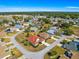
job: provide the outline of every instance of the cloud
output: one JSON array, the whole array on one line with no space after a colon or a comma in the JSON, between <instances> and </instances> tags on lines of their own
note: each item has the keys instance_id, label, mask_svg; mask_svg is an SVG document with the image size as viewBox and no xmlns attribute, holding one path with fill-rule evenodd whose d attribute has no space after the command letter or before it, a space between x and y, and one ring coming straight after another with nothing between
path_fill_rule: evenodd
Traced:
<instances>
[{"instance_id":1,"label":"cloud","mask_svg":"<svg viewBox=\"0 0 79 59\"><path fill-rule=\"evenodd\" d=\"M0 8L0 12L11 12L20 11L18 12L22 11L20 12L25 11L52 11L52 9L48 8L44 8L32 7L6 7L8 8L4 7L2 8Z\"/></svg>"},{"instance_id":2,"label":"cloud","mask_svg":"<svg viewBox=\"0 0 79 59\"><path fill-rule=\"evenodd\" d=\"M39 7L0 7L0 12L32 12L36 11L40 12L44 11L51 12L49 11L60 12L79 12L79 10L77 9L73 10L75 9L66 9L68 8L72 8L74 7L61 8L56 8L50 7L52 8Z\"/></svg>"},{"instance_id":3,"label":"cloud","mask_svg":"<svg viewBox=\"0 0 79 59\"><path fill-rule=\"evenodd\" d=\"M55 8L51 8L41 7L9 7L5 8L7 7L2 7L1 9L0 7L0 12L31 12L36 11L40 12L45 11L49 12L50 11L62 11L60 10Z\"/></svg>"},{"instance_id":4,"label":"cloud","mask_svg":"<svg viewBox=\"0 0 79 59\"><path fill-rule=\"evenodd\" d=\"M79 7L73 6L69 6L65 8L74 9L79 9Z\"/></svg>"}]
</instances>

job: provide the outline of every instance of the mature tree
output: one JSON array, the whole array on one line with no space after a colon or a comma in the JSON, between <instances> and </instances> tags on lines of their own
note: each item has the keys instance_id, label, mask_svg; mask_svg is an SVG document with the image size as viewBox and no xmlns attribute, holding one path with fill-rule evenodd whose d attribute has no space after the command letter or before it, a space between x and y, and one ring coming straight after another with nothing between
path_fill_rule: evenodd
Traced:
<instances>
[{"instance_id":1,"label":"mature tree","mask_svg":"<svg viewBox=\"0 0 79 59\"><path fill-rule=\"evenodd\" d=\"M73 33L73 31L68 28L65 28L63 31L65 32L62 34L67 35L72 35Z\"/></svg>"},{"instance_id":2,"label":"mature tree","mask_svg":"<svg viewBox=\"0 0 79 59\"><path fill-rule=\"evenodd\" d=\"M65 17L68 19L71 17L68 15Z\"/></svg>"},{"instance_id":3,"label":"mature tree","mask_svg":"<svg viewBox=\"0 0 79 59\"><path fill-rule=\"evenodd\" d=\"M74 25L74 22L73 21L69 21L70 26Z\"/></svg>"},{"instance_id":4,"label":"mature tree","mask_svg":"<svg viewBox=\"0 0 79 59\"><path fill-rule=\"evenodd\" d=\"M63 28L69 28L71 25L69 23L65 22L61 24L60 27Z\"/></svg>"},{"instance_id":5,"label":"mature tree","mask_svg":"<svg viewBox=\"0 0 79 59\"><path fill-rule=\"evenodd\" d=\"M24 19L25 22L29 22L30 19L31 21L32 17L27 17L25 18Z\"/></svg>"},{"instance_id":6,"label":"mature tree","mask_svg":"<svg viewBox=\"0 0 79 59\"><path fill-rule=\"evenodd\" d=\"M55 51L50 51L52 52L48 52L49 57L50 56L53 56L57 54L57 52Z\"/></svg>"},{"instance_id":7,"label":"mature tree","mask_svg":"<svg viewBox=\"0 0 79 59\"><path fill-rule=\"evenodd\" d=\"M69 42L66 40L63 40L61 43L61 44L65 44Z\"/></svg>"},{"instance_id":8,"label":"mature tree","mask_svg":"<svg viewBox=\"0 0 79 59\"><path fill-rule=\"evenodd\" d=\"M23 16L12 16L13 19L17 21L19 20L23 20Z\"/></svg>"},{"instance_id":9,"label":"mature tree","mask_svg":"<svg viewBox=\"0 0 79 59\"><path fill-rule=\"evenodd\" d=\"M37 20L41 21L41 20L46 23L51 23L51 21L47 18L40 18Z\"/></svg>"},{"instance_id":10,"label":"mature tree","mask_svg":"<svg viewBox=\"0 0 79 59\"><path fill-rule=\"evenodd\" d=\"M11 20L6 19L5 20L4 18L3 23L7 23Z\"/></svg>"},{"instance_id":11,"label":"mature tree","mask_svg":"<svg viewBox=\"0 0 79 59\"><path fill-rule=\"evenodd\" d=\"M4 23L0 22L0 26L1 25Z\"/></svg>"}]
</instances>

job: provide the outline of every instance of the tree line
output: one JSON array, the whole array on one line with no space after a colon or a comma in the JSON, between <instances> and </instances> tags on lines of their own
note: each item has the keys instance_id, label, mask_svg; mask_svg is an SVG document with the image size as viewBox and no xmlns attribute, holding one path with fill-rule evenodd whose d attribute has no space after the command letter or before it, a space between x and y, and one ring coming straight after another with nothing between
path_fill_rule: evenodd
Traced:
<instances>
[{"instance_id":1,"label":"tree line","mask_svg":"<svg viewBox=\"0 0 79 59\"><path fill-rule=\"evenodd\" d=\"M52 16L55 17L68 18L79 18L79 12L0 12L0 15L34 15L32 16L38 15L50 17Z\"/></svg>"}]
</instances>

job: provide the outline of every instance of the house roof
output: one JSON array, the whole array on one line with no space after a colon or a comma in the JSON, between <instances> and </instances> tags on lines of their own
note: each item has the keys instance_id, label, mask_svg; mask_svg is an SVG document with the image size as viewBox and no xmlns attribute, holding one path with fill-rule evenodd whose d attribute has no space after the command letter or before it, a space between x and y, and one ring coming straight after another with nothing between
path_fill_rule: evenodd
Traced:
<instances>
[{"instance_id":1,"label":"house roof","mask_svg":"<svg viewBox=\"0 0 79 59\"><path fill-rule=\"evenodd\" d=\"M48 30L47 32L51 34L55 34L56 31L54 30Z\"/></svg>"},{"instance_id":2,"label":"house roof","mask_svg":"<svg viewBox=\"0 0 79 59\"><path fill-rule=\"evenodd\" d=\"M64 44L63 47L70 50L75 50L79 51L77 48L77 44L79 44L78 42L72 41L71 42Z\"/></svg>"},{"instance_id":3,"label":"house roof","mask_svg":"<svg viewBox=\"0 0 79 59\"><path fill-rule=\"evenodd\" d=\"M23 25L17 24L16 23L15 28L19 28L19 29L23 27L21 26Z\"/></svg>"},{"instance_id":4,"label":"house roof","mask_svg":"<svg viewBox=\"0 0 79 59\"><path fill-rule=\"evenodd\" d=\"M28 42L29 41L34 44L36 44L36 40L40 37L36 36L31 36L28 38Z\"/></svg>"},{"instance_id":5,"label":"house roof","mask_svg":"<svg viewBox=\"0 0 79 59\"><path fill-rule=\"evenodd\" d=\"M78 38L75 40L74 41L79 43L79 39Z\"/></svg>"},{"instance_id":6,"label":"house roof","mask_svg":"<svg viewBox=\"0 0 79 59\"><path fill-rule=\"evenodd\" d=\"M39 36L44 39L48 39L50 37L49 34L48 34L44 32L42 33L40 33Z\"/></svg>"},{"instance_id":7,"label":"house roof","mask_svg":"<svg viewBox=\"0 0 79 59\"><path fill-rule=\"evenodd\" d=\"M39 44L39 42L44 41L44 39L39 37L40 36L33 35L35 36L32 36L28 37L28 41L32 43L33 44ZM37 40L38 40L38 41L37 42Z\"/></svg>"},{"instance_id":8,"label":"house roof","mask_svg":"<svg viewBox=\"0 0 79 59\"><path fill-rule=\"evenodd\" d=\"M37 30L39 29L36 27L31 27L30 30L38 31Z\"/></svg>"}]
</instances>

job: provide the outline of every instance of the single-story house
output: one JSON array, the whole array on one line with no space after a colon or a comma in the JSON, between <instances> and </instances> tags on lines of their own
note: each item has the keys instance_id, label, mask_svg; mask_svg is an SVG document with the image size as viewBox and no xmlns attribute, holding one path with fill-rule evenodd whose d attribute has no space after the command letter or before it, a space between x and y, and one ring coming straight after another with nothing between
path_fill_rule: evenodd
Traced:
<instances>
[{"instance_id":1,"label":"single-story house","mask_svg":"<svg viewBox=\"0 0 79 59\"><path fill-rule=\"evenodd\" d=\"M72 50L79 51L79 38L78 38L74 40L65 44L64 43L62 47L70 50Z\"/></svg>"},{"instance_id":2,"label":"single-story house","mask_svg":"<svg viewBox=\"0 0 79 59\"><path fill-rule=\"evenodd\" d=\"M30 30L36 32L38 32L38 28L36 27L31 27Z\"/></svg>"},{"instance_id":3,"label":"single-story house","mask_svg":"<svg viewBox=\"0 0 79 59\"><path fill-rule=\"evenodd\" d=\"M20 31L20 29L13 27L6 29L5 32L10 33L15 32L13 31L18 31L16 32Z\"/></svg>"},{"instance_id":4,"label":"single-story house","mask_svg":"<svg viewBox=\"0 0 79 59\"><path fill-rule=\"evenodd\" d=\"M28 39L27 39L33 46L37 46L40 42L45 41L45 39L38 37L40 36L35 35L33 36L28 37Z\"/></svg>"},{"instance_id":5,"label":"single-story house","mask_svg":"<svg viewBox=\"0 0 79 59\"><path fill-rule=\"evenodd\" d=\"M22 28L22 25L18 23L15 25L15 28L20 29Z\"/></svg>"},{"instance_id":6,"label":"single-story house","mask_svg":"<svg viewBox=\"0 0 79 59\"><path fill-rule=\"evenodd\" d=\"M5 30L5 32L10 33L10 32L14 32L15 31L11 28L9 28Z\"/></svg>"},{"instance_id":7,"label":"single-story house","mask_svg":"<svg viewBox=\"0 0 79 59\"><path fill-rule=\"evenodd\" d=\"M6 27L10 26L10 25L5 23L4 26Z\"/></svg>"},{"instance_id":8,"label":"single-story house","mask_svg":"<svg viewBox=\"0 0 79 59\"><path fill-rule=\"evenodd\" d=\"M29 23L23 23L24 28L25 27L29 27Z\"/></svg>"},{"instance_id":9,"label":"single-story house","mask_svg":"<svg viewBox=\"0 0 79 59\"><path fill-rule=\"evenodd\" d=\"M57 32L57 28L55 27L51 27L47 32L48 34L53 35Z\"/></svg>"},{"instance_id":10,"label":"single-story house","mask_svg":"<svg viewBox=\"0 0 79 59\"><path fill-rule=\"evenodd\" d=\"M51 29L46 32L49 34L54 35L56 32L56 30L53 30Z\"/></svg>"},{"instance_id":11,"label":"single-story house","mask_svg":"<svg viewBox=\"0 0 79 59\"><path fill-rule=\"evenodd\" d=\"M42 16L38 15L39 16L35 16L35 18L46 18L46 16Z\"/></svg>"},{"instance_id":12,"label":"single-story house","mask_svg":"<svg viewBox=\"0 0 79 59\"><path fill-rule=\"evenodd\" d=\"M47 39L51 36L47 33L43 32L39 34L38 35L38 36L44 39Z\"/></svg>"},{"instance_id":13,"label":"single-story house","mask_svg":"<svg viewBox=\"0 0 79 59\"><path fill-rule=\"evenodd\" d=\"M30 19L28 23L31 25L33 25L33 21L31 20Z\"/></svg>"}]
</instances>

